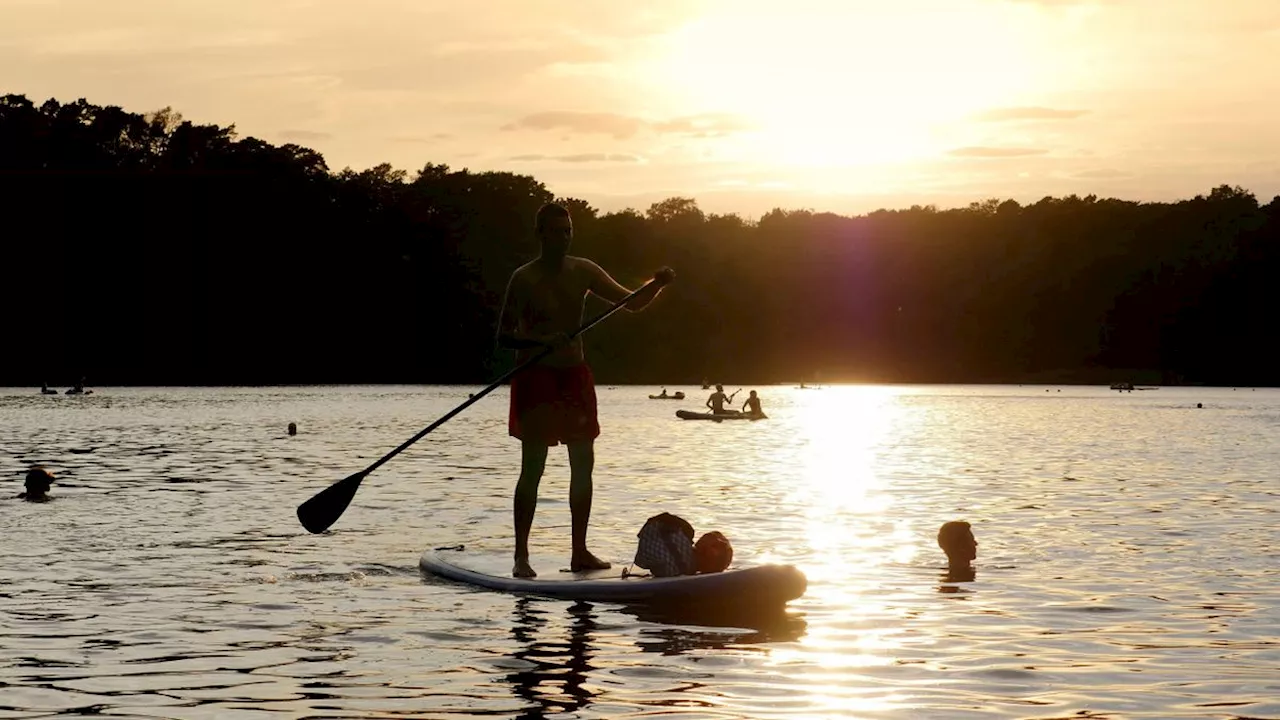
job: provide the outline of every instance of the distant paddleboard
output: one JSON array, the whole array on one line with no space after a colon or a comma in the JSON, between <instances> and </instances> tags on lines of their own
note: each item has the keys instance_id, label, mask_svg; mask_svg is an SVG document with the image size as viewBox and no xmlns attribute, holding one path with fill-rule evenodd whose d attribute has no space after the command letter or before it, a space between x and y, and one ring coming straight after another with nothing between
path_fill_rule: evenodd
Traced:
<instances>
[{"instance_id":1,"label":"distant paddleboard","mask_svg":"<svg viewBox=\"0 0 1280 720\"><path fill-rule=\"evenodd\" d=\"M677 410L676 415L679 419L690 420L709 420L713 421L736 420L758 420L767 418L766 414L734 413L721 414L698 412L683 410Z\"/></svg>"},{"instance_id":2,"label":"distant paddleboard","mask_svg":"<svg viewBox=\"0 0 1280 720\"><path fill-rule=\"evenodd\" d=\"M803 595L807 588L807 579L800 570L790 565L765 565L716 573L666 578L623 576L620 566L608 570L571 573L544 569L538 577L530 579L510 577L510 558L500 559L491 554L469 553L463 549L425 550L418 565L423 572L457 582L494 591L565 600L638 604L681 604L752 606L759 608L779 607ZM499 574L498 562L505 563L506 574ZM645 572L639 568L633 568L632 572Z\"/></svg>"}]
</instances>

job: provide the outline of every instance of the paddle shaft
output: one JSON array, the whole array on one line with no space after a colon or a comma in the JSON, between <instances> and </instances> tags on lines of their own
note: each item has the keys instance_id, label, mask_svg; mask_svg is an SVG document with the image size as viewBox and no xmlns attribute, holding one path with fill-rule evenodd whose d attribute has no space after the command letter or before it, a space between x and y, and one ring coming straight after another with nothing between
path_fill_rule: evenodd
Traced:
<instances>
[{"instance_id":1,"label":"paddle shaft","mask_svg":"<svg viewBox=\"0 0 1280 720\"><path fill-rule=\"evenodd\" d=\"M367 475L470 406L494 390L519 373L537 363L556 349L551 347L546 347L537 354L504 374L484 389L410 438L365 469L360 475ZM599 314L567 337L572 340L604 320L622 308L648 287L654 281L650 281L625 297L620 301Z\"/></svg>"}]
</instances>

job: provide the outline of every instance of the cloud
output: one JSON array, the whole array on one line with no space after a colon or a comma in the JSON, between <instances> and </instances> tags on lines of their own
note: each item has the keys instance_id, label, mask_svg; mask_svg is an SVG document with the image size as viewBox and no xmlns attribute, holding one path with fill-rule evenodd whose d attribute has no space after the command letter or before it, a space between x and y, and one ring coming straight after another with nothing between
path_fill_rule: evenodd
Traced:
<instances>
[{"instance_id":1,"label":"cloud","mask_svg":"<svg viewBox=\"0 0 1280 720\"><path fill-rule=\"evenodd\" d=\"M979 158L1001 158L1030 156L1047 154L1048 150L1032 148L1011 148L980 146L970 146L951 150L947 154L956 157Z\"/></svg>"},{"instance_id":2,"label":"cloud","mask_svg":"<svg viewBox=\"0 0 1280 720\"><path fill-rule=\"evenodd\" d=\"M620 162L624 163L635 162L640 162L644 159L636 155L616 153L580 153L582 154L559 155L527 154L514 156L508 159L517 162L526 162L549 161L571 163L610 162Z\"/></svg>"},{"instance_id":3,"label":"cloud","mask_svg":"<svg viewBox=\"0 0 1280 720\"><path fill-rule=\"evenodd\" d=\"M279 136L287 140L302 142L312 142L328 140L333 137L331 133L294 129L287 129L279 132Z\"/></svg>"},{"instance_id":4,"label":"cloud","mask_svg":"<svg viewBox=\"0 0 1280 720\"><path fill-rule=\"evenodd\" d=\"M667 121L651 123L650 127L656 132L664 134L680 134L695 137L719 137L751 129L750 124L740 117L728 114L702 114L675 118Z\"/></svg>"},{"instance_id":5,"label":"cloud","mask_svg":"<svg viewBox=\"0 0 1280 720\"><path fill-rule=\"evenodd\" d=\"M1088 113L1090 111L1061 109L1042 107L1007 107L1003 108L994 108L977 115L978 121L993 122L1051 120L1068 120L1078 118Z\"/></svg>"},{"instance_id":6,"label":"cloud","mask_svg":"<svg viewBox=\"0 0 1280 720\"><path fill-rule=\"evenodd\" d=\"M566 130L582 134L598 134L609 135L617 139L626 139L646 130L659 134L678 135L693 137L720 137L750 129L750 125L742 117L726 114L700 114L655 121L613 113L596 113L569 111L550 111L528 115L502 127L502 131L532 130L539 131Z\"/></svg>"},{"instance_id":7,"label":"cloud","mask_svg":"<svg viewBox=\"0 0 1280 720\"><path fill-rule=\"evenodd\" d=\"M447 133L439 132L428 136L406 135L400 135L392 136L388 138L391 142L398 143L424 144L453 139L454 135Z\"/></svg>"},{"instance_id":8,"label":"cloud","mask_svg":"<svg viewBox=\"0 0 1280 720\"><path fill-rule=\"evenodd\" d=\"M612 113L592 113L568 111L552 111L528 115L502 127L503 131L528 130L569 130L584 134L601 134L610 135L617 139L624 139L634 136L645 124L641 119Z\"/></svg>"},{"instance_id":9,"label":"cloud","mask_svg":"<svg viewBox=\"0 0 1280 720\"><path fill-rule=\"evenodd\" d=\"M1072 177L1080 179L1116 179L1134 177L1134 173L1113 169L1097 169L1078 172L1073 174Z\"/></svg>"}]
</instances>

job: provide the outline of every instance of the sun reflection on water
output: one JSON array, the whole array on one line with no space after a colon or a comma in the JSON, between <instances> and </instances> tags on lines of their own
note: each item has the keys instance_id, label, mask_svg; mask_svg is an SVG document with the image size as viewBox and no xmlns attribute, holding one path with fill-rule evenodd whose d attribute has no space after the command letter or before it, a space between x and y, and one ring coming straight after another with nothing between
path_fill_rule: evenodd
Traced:
<instances>
[{"instance_id":1,"label":"sun reflection on water","mask_svg":"<svg viewBox=\"0 0 1280 720\"><path fill-rule=\"evenodd\" d=\"M878 518L886 516L892 508L894 501L876 467L877 456L910 417L898 401L899 392L895 388L876 386L848 386L827 389L809 394L802 399L803 411L797 414L801 444L797 454L800 476L795 499L806 509L806 535L812 550L826 549L832 555L826 558L835 564L880 562L885 559L871 556L870 551L885 544L880 532L868 533L864 524L854 524L854 518ZM904 532L901 539L910 546L910 536ZM897 551L892 559L902 561L904 555Z\"/></svg>"},{"instance_id":2,"label":"sun reflection on water","mask_svg":"<svg viewBox=\"0 0 1280 720\"><path fill-rule=\"evenodd\" d=\"M880 386L844 386L797 394L796 401L797 440L795 485L789 500L802 516L806 561L803 568L810 582L805 602L809 608L846 608L844 616L809 624L807 633L791 646L774 648L772 662L806 665L805 706L829 713L858 715L891 711L903 700L881 687L847 687L831 681L852 672L881 668L891 671L910 639L888 621L901 608L885 591L886 566L911 563L921 549L915 528L895 508L903 500L895 494L891 478L882 471L881 457L893 450L902 434L912 435L921 419L901 397L910 390Z\"/></svg>"}]
</instances>

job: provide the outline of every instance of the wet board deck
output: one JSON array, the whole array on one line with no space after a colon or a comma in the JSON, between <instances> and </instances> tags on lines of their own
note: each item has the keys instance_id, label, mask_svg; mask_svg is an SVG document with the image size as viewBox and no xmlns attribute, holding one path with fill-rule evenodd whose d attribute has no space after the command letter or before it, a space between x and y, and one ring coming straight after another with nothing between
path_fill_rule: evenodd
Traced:
<instances>
[{"instance_id":1,"label":"wet board deck","mask_svg":"<svg viewBox=\"0 0 1280 720\"><path fill-rule=\"evenodd\" d=\"M663 578L622 576L623 567L616 566L607 570L577 573L561 572L555 565L543 565L538 577L530 579L515 578L510 575L511 561L488 553L473 553L451 549L429 550L420 555L419 567L424 572L453 581L495 591L567 600L645 604L688 603L705 604L736 603L761 607L780 606L803 595L807 588L807 580L801 571L790 565L764 565L709 574ZM631 572L646 572L633 566ZM534 569L540 568L535 558Z\"/></svg>"}]
</instances>

